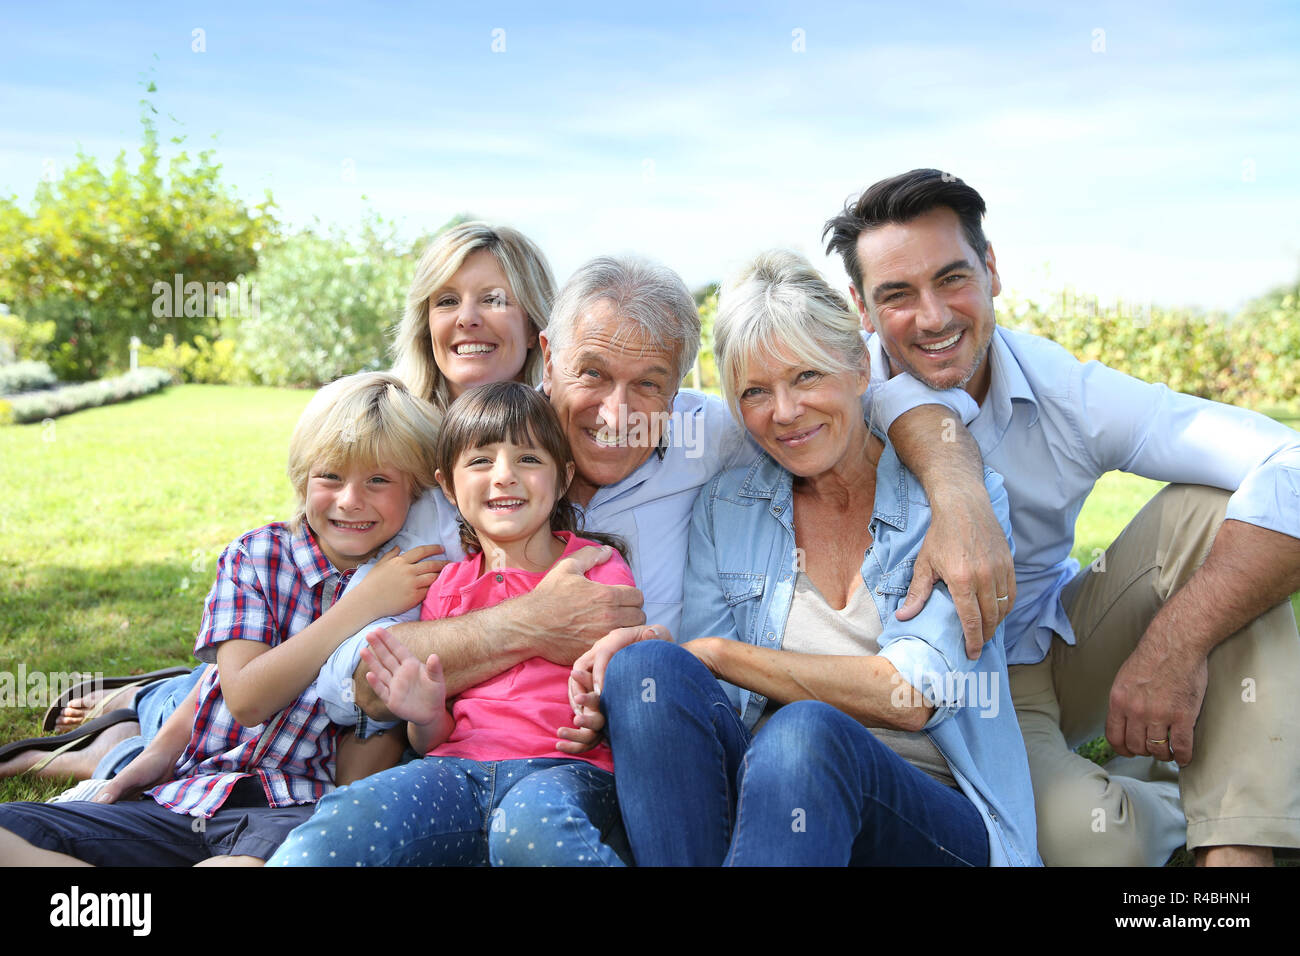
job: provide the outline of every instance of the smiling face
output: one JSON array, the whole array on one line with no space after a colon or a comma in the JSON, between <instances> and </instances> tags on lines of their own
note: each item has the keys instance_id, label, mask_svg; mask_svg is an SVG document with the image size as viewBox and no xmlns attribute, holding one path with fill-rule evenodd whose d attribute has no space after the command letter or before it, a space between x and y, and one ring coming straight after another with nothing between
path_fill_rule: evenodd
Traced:
<instances>
[{"instance_id":1,"label":"smiling face","mask_svg":"<svg viewBox=\"0 0 1300 956\"><path fill-rule=\"evenodd\" d=\"M903 224L891 223L863 232L857 242L857 255L864 279L862 294L866 297L864 321L869 330L878 332L896 373L906 371L935 389L965 388L977 401L982 401L990 381L986 359L995 324L993 299L1002 289L991 244L981 263L965 238L957 214L947 207L939 207ZM865 305L856 288L852 293L860 309Z\"/></svg>"},{"instance_id":2,"label":"smiling face","mask_svg":"<svg viewBox=\"0 0 1300 956\"><path fill-rule=\"evenodd\" d=\"M663 424L671 410L679 382L675 377L678 355L657 346L636 326L621 320L608 300L599 300L576 320L569 343L561 354L552 351L544 333L541 341L545 360L544 386L565 431L577 466L570 497L582 504L588 503L598 487L617 483L646 461L659 443Z\"/></svg>"},{"instance_id":3,"label":"smiling face","mask_svg":"<svg viewBox=\"0 0 1300 956\"><path fill-rule=\"evenodd\" d=\"M516 302L505 275L492 253L481 249L469 255L451 279L429 297L429 329L435 363L446 378L450 395L453 399L466 389L478 384L519 379L529 350L537 343L537 332L523 310Z\"/></svg>"},{"instance_id":4,"label":"smiling face","mask_svg":"<svg viewBox=\"0 0 1300 956\"><path fill-rule=\"evenodd\" d=\"M407 477L394 469L367 468L354 464L344 467L329 467L322 464L310 470L304 503L306 519L326 556L337 569L345 570L356 567L373 557L377 550L401 530L411 503L411 486Z\"/></svg>"},{"instance_id":5,"label":"smiling face","mask_svg":"<svg viewBox=\"0 0 1300 956\"><path fill-rule=\"evenodd\" d=\"M744 381L737 384L738 404L746 429L780 465L798 477L809 478L831 472L865 447L868 433L863 418L861 398L868 385L867 370L829 374L785 358L757 355L751 356Z\"/></svg>"},{"instance_id":6,"label":"smiling face","mask_svg":"<svg viewBox=\"0 0 1300 956\"><path fill-rule=\"evenodd\" d=\"M455 503L464 519L476 531L488 566L540 571L550 567L563 547L551 534L550 517L557 501L563 494L573 473L572 462L564 471L547 451L531 439L523 444L507 441L466 449L457 456L450 482L440 470L437 476L447 497Z\"/></svg>"}]
</instances>

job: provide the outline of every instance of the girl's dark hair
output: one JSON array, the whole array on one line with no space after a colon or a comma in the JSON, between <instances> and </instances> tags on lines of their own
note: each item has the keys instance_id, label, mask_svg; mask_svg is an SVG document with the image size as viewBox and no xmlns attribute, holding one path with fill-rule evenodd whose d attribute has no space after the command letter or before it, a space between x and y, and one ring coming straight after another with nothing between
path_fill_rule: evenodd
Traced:
<instances>
[{"instance_id":1,"label":"girl's dark hair","mask_svg":"<svg viewBox=\"0 0 1300 956\"><path fill-rule=\"evenodd\" d=\"M485 446L505 441L538 447L553 459L557 468L556 487L561 488L573 456L557 415L547 399L534 388L519 382L500 382L473 387L463 392L451 405L442 424L433 458L446 483L454 490L453 473L457 459L466 449ZM551 532L567 531L613 547L628 561L626 545L618 537L580 529L574 508L565 495L560 493L550 517ZM474 529L462 520L460 524L461 543L467 553L479 553L483 550Z\"/></svg>"}]
</instances>

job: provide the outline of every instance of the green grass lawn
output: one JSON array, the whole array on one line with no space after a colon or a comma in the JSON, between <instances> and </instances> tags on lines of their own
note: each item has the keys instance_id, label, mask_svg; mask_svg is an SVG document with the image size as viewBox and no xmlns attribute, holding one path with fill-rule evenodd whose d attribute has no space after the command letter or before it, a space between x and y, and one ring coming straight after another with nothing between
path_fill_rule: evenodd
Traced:
<instances>
[{"instance_id":1,"label":"green grass lawn","mask_svg":"<svg viewBox=\"0 0 1300 956\"><path fill-rule=\"evenodd\" d=\"M186 385L123 404L80 412L45 424L0 428L0 671L13 672L24 661L29 672L100 671L106 675L136 673L190 661L193 640L221 550L237 535L270 520L289 518L294 500L285 473L288 437L311 392L265 388ZM1102 479L1079 519L1075 555L1086 563L1095 548L1105 548L1160 484L1114 473ZM35 735L43 708L0 707L0 742ZM0 780L0 801L39 797L59 787Z\"/></svg>"}]
</instances>

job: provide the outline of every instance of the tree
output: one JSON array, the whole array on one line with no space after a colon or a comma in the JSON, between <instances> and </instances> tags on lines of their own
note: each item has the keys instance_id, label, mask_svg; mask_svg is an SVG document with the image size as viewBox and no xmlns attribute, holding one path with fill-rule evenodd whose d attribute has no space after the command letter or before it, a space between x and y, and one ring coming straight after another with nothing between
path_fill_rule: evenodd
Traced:
<instances>
[{"instance_id":1,"label":"tree","mask_svg":"<svg viewBox=\"0 0 1300 956\"><path fill-rule=\"evenodd\" d=\"M170 332L178 342L215 331L217 309L208 291L223 292L225 284L254 271L261 246L278 232L269 191L263 202L249 208L223 180L212 150L178 152L163 169L154 105L147 97L141 101L142 142L138 167L130 169L124 150L107 170L79 148L75 161L56 180L37 184L30 213L21 207L16 196L0 200L0 299L30 322L54 321L56 330L48 360L63 379L95 378L126 365L131 335L155 346ZM166 304L160 300L159 284L173 288L176 276L202 287L204 295ZM183 144L184 136L173 136L172 143ZM150 81L147 94L157 92Z\"/></svg>"}]
</instances>

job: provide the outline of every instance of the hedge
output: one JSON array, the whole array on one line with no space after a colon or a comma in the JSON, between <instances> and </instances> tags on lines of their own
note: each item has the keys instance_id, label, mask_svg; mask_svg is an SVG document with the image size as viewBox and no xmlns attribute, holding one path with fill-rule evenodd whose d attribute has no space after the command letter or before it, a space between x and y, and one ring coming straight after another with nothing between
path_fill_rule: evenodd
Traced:
<instances>
[{"instance_id":1,"label":"hedge","mask_svg":"<svg viewBox=\"0 0 1300 956\"><path fill-rule=\"evenodd\" d=\"M17 423L27 423L52 418L86 408L101 406L134 398L157 391L174 381L172 374L164 370L145 367L113 378L69 386L50 391L14 396L0 401L0 421L8 420Z\"/></svg>"},{"instance_id":2,"label":"hedge","mask_svg":"<svg viewBox=\"0 0 1300 956\"><path fill-rule=\"evenodd\" d=\"M0 366L0 395L7 395L37 389L48 388L58 383L56 376L46 363L34 361L21 361L13 364Z\"/></svg>"}]
</instances>

